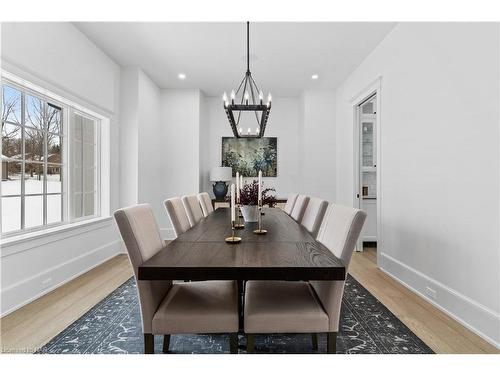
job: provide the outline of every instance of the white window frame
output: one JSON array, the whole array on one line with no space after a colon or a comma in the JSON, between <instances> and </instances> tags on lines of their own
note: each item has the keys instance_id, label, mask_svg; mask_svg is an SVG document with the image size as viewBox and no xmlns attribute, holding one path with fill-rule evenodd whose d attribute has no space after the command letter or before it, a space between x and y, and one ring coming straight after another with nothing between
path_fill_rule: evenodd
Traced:
<instances>
[{"instance_id":1,"label":"white window frame","mask_svg":"<svg viewBox=\"0 0 500 375\"><path fill-rule=\"evenodd\" d=\"M63 178L62 195L63 214L61 222L51 224L43 226L2 233L2 246L24 241L45 234L68 230L78 226L85 225L102 220L110 220L110 120L111 114L81 100L76 101L74 96L50 84L15 69L16 74L1 69L1 82L37 96L59 106L63 109L64 142L62 149ZM97 120L96 165L97 169L96 188L96 210L94 215L72 220L70 198L71 161L70 152L72 115L75 111L93 119ZM29 81L20 77L25 75L29 77ZM45 88L49 86L50 90Z\"/></svg>"},{"instance_id":2,"label":"white window frame","mask_svg":"<svg viewBox=\"0 0 500 375\"><path fill-rule=\"evenodd\" d=\"M74 206L70 203L68 213L69 221L74 223L84 221L101 217L101 190L102 186L100 181L101 179L101 120L93 116L86 112L72 108L70 110L70 124L75 119L75 114L95 121L95 134L94 132L95 142L94 157L96 170L95 175L95 181L94 186L96 187L94 201L94 215L83 216L78 218L74 218ZM74 139L74 126L69 126L70 129L68 137L68 142L70 143L69 150L71 150L71 144ZM74 192L71 182L71 176L69 179L68 200L73 199L72 195ZM72 172L69 167L73 164L72 153L70 152L68 163L68 168L70 174ZM86 192L82 190L82 214L85 206L85 196ZM83 165L82 167L82 183L83 187L85 184L83 176ZM83 149L83 137L82 139L82 151ZM83 155L82 157L82 164L83 162Z\"/></svg>"},{"instance_id":3,"label":"white window frame","mask_svg":"<svg viewBox=\"0 0 500 375\"><path fill-rule=\"evenodd\" d=\"M44 103L44 108L49 103L61 108L62 125L58 135L62 138L61 159L61 172L63 177L60 193L47 193L47 175L46 175L48 164L47 158L48 154L47 147L47 139L44 140L44 160L42 164L44 178L43 183L43 189L41 193L37 193L27 194L25 190L25 183L21 180L21 189L20 194L10 195L1 195L2 198L8 198L19 197L21 200L21 229L2 233L2 237L8 237L36 231L61 225L67 222L67 206L68 192L65 188L68 168L66 155L67 145L67 131L68 123L67 118L68 108L58 101L46 95L7 79L3 78L0 83L0 86L6 85L13 88L21 93L21 121L19 124L8 122L6 123L20 127L21 131L23 159L13 159L12 162L18 162L22 163L21 174L24 177L26 164L31 163L25 156L25 145L26 129L34 129L26 124L26 96L29 95L41 99ZM25 212L26 214L25 203L26 198L31 196L41 196L43 201L42 208L42 225L25 228ZM47 197L53 195L61 195L61 221L53 223L47 224ZM43 130L44 135L47 130Z\"/></svg>"}]
</instances>

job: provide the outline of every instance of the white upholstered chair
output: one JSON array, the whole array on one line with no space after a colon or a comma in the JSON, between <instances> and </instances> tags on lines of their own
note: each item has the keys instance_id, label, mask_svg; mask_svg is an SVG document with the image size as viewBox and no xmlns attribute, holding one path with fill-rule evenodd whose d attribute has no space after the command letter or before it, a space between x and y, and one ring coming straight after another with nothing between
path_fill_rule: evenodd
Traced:
<instances>
[{"instance_id":1,"label":"white upholstered chair","mask_svg":"<svg viewBox=\"0 0 500 375\"><path fill-rule=\"evenodd\" d=\"M174 284L170 281L150 281L138 280L138 267L161 250L164 246L156 221L149 205L142 204L136 206L120 209L115 212L114 216L122 237L125 243L134 272L138 288L145 345L145 353L154 353L154 335L164 335L163 352L169 351L170 334L225 333L230 333L230 353L237 353L238 310L237 293L237 285L235 281L205 281Z\"/></svg>"},{"instance_id":2,"label":"white upholstered chair","mask_svg":"<svg viewBox=\"0 0 500 375\"><path fill-rule=\"evenodd\" d=\"M317 350L317 332L327 332L327 353L336 353L336 337L339 327L340 313L345 281L337 281L247 281L246 286L244 313L244 329L247 334L247 352L253 352L254 334L287 333L313 333L313 345ZM325 245L334 255L342 261L346 268L346 274L355 245L367 215L362 210L329 204L317 237L318 241Z\"/></svg>"},{"instance_id":3,"label":"white upholstered chair","mask_svg":"<svg viewBox=\"0 0 500 375\"><path fill-rule=\"evenodd\" d=\"M203 212L203 215L206 217L211 213L214 211L211 198L210 197L208 193L204 192L198 194L198 199Z\"/></svg>"},{"instance_id":4,"label":"white upholstered chair","mask_svg":"<svg viewBox=\"0 0 500 375\"><path fill-rule=\"evenodd\" d=\"M304 195L298 195L296 200L292 211L290 215L293 219L299 223L301 222L304 213L309 201L309 197Z\"/></svg>"},{"instance_id":5,"label":"white upholstered chair","mask_svg":"<svg viewBox=\"0 0 500 375\"><path fill-rule=\"evenodd\" d=\"M197 195L190 195L188 196L186 195L181 198L187 215L191 226L192 227L198 223L204 216Z\"/></svg>"},{"instance_id":6,"label":"white upholstered chair","mask_svg":"<svg viewBox=\"0 0 500 375\"><path fill-rule=\"evenodd\" d=\"M283 209L288 215L290 215L292 211L296 200L298 196L298 194L292 193L288 195L287 201Z\"/></svg>"},{"instance_id":7,"label":"white upholstered chair","mask_svg":"<svg viewBox=\"0 0 500 375\"><path fill-rule=\"evenodd\" d=\"M182 202L180 198L176 197L177 198L170 198L165 200L164 203L167 213L172 223L174 230L175 236L177 237L191 228L191 225L188 218L186 211Z\"/></svg>"},{"instance_id":8,"label":"white upholstered chair","mask_svg":"<svg viewBox=\"0 0 500 375\"><path fill-rule=\"evenodd\" d=\"M310 198L305 210L303 216L301 220L301 224L315 237L317 236L318 232L328 205L328 202L319 198Z\"/></svg>"}]
</instances>

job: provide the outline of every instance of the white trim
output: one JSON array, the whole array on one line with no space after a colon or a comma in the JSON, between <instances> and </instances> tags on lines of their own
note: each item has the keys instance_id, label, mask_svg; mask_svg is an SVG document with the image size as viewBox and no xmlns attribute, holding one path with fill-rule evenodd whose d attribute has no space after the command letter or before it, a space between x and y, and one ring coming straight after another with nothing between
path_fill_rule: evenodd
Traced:
<instances>
[{"instance_id":1,"label":"white trim","mask_svg":"<svg viewBox=\"0 0 500 375\"><path fill-rule=\"evenodd\" d=\"M430 277L383 252L379 251L379 255L380 263L379 268L386 274L464 326L500 350L500 313L493 310ZM425 295L425 288L430 286L437 291L437 299L434 300ZM498 337L494 337L495 332Z\"/></svg>"},{"instance_id":2,"label":"white trim","mask_svg":"<svg viewBox=\"0 0 500 375\"><path fill-rule=\"evenodd\" d=\"M112 224L112 217L100 217L93 219L54 227L34 232L27 233L16 236L3 239L1 243L1 247L0 258L2 258L21 252L47 244L65 239L71 237L79 235L86 232L95 230Z\"/></svg>"},{"instance_id":3,"label":"white trim","mask_svg":"<svg viewBox=\"0 0 500 375\"><path fill-rule=\"evenodd\" d=\"M381 166L383 165L381 155L381 130L382 126L381 117L382 76L378 76L377 78L351 98L350 103L353 113L353 120L354 160L353 193L352 197L353 201L353 207L360 207L361 198L360 183L360 178L361 172L360 168L359 131L359 113L357 109L358 105L371 96L375 94L377 98L376 103L376 130L375 134L376 140L376 151L377 169L376 178L377 200L377 247L380 251L377 251L377 263L379 262L378 255L383 248L382 221L382 184L381 180L382 170ZM362 251L361 237L358 241L356 248L357 251ZM359 199L356 195L360 194Z\"/></svg>"},{"instance_id":4,"label":"white trim","mask_svg":"<svg viewBox=\"0 0 500 375\"><path fill-rule=\"evenodd\" d=\"M14 302L13 306L8 307L6 311L1 311L0 317L3 317L31 302L56 289L76 278L100 265L119 254L115 249L122 245L120 240L115 240L99 247L89 252L65 262L57 265L40 273L20 281L1 290L2 302L2 309L5 304L10 294L12 299L22 299L18 302ZM57 273L62 274L66 273L69 276L62 276L58 282L50 287L37 293L26 299L23 299L23 295L27 294L31 290L39 289L42 280L48 275ZM101 253L102 258L89 266L84 267L82 270L72 275L70 269L86 263L95 256L99 257Z\"/></svg>"}]
</instances>

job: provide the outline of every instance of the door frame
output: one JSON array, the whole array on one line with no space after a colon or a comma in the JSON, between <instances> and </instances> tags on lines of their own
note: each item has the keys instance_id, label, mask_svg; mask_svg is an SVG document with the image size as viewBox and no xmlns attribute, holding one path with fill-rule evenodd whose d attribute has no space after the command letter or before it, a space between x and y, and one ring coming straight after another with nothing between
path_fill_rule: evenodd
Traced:
<instances>
[{"instance_id":1,"label":"door frame","mask_svg":"<svg viewBox=\"0 0 500 375\"><path fill-rule=\"evenodd\" d=\"M382 76L379 76L351 99L350 103L352 107L353 115L353 185L352 189L353 193L353 207L360 208L361 204L362 190L361 186L360 149L360 129L359 122L360 118L359 113L358 106L372 96L376 94L376 128L375 135L377 167L376 172L377 206L377 260L381 250L383 237L382 232L381 220L382 216L382 192L381 173L382 169L381 146L381 111ZM356 251L363 251L362 241L362 237L360 236L356 245Z\"/></svg>"}]
</instances>

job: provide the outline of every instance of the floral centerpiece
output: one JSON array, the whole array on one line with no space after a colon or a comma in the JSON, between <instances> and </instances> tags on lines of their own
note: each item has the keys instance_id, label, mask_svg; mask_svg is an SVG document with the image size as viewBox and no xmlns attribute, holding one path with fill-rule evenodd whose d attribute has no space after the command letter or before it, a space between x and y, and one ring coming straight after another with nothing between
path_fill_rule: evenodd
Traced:
<instances>
[{"instance_id":1,"label":"floral centerpiece","mask_svg":"<svg viewBox=\"0 0 500 375\"><path fill-rule=\"evenodd\" d=\"M241 188L240 197L241 212L242 212L245 222L257 222L259 213L258 208L258 180L254 180L250 183L246 184ZM262 191L262 205L266 205L272 208L276 206L277 202L275 195L272 195L271 192L275 192L275 188L267 188Z\"/></svg>"}]
</instances>

